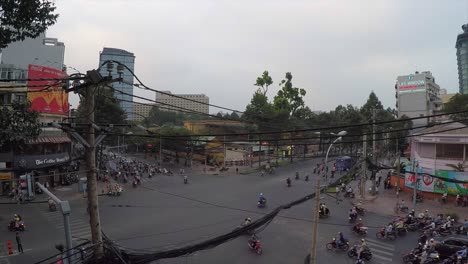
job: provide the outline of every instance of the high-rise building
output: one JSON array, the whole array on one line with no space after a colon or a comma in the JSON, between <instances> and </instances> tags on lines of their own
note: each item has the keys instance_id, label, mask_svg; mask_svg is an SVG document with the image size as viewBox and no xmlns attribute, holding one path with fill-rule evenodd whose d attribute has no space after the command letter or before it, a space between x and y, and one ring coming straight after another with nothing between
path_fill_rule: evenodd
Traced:
<instances>
[{"instance_id":1,"label":"high-rise building","mask_svg":"<svg viewBox=\"0 0 468 264\"><path fill-rule=\"evenodd\" d=\"M114 97L118 100L121 107L127 114L127 118L131 120L134 118L132 114L133 110L133 82L134 78L132 74L125 68L122 77L124 82L116 82L112 84L113 88L118 91L114 91ZM106 61L110 60L119 62L125 65L134 73L134 67L135 57L133 53L120 49L113 48L109 48L105 47L101 53L100 51L100 58L99 65L101 65ZM117 72L117 65L114 63L113 71L110 73L114 79L119 77L119 75ZM105 64L100 70L101 76L108 76L109 72Z\"/></svg>"},{"instance_id":2,"label":"high-rise building","mask_svg":"<svg viewBox=\"0 0 468 264\"><path fill-rule=\"evenodd\" d=\"M398 117L402 117L404 115L411 118L414 117L421 117L435 114L435 112L440 110L442 105L442 101L440 97L440 88L431 72L425 70L424 72L401 76L397 76L397 82L395 85L397 102L395 103L398 110ZM428 118L420 119L413 120L413 127L426 125L434 119ZM421 130L419 129L415 129L414 131Z\"/></svg>"},{"instance_id":3,"label":"high-rise building","mask_svg":"<svg viewBox=\"0 0 468 264\"><path fill-rule=\"evenodd\" d=\"M163 93L156 92L156 102L160 103L161 110L166 111L190 111L197 112L203 114L209 114L209 97L204 94L176 94L172 95L171 91L163 91Z\"/></svg>"},{"instance_id":4,"label":"high-rise building","mask_svg":"<svg viewBox=\"0 0 468 264\"><path fill-rule=\"evenodd\" d=\"M152 108L156 106L157 105L145 104L141 104L135 103L133 106L133 119L131 120L137 121L141 121L145 118L148 117L150 112Z\"/></svg>"},{"instance_id":5,"label":"high-rise building","mask_svg":"<svg viewBox=\"0 0 468 264\"><path fill-rule=\"evenodd\" d=\"M459 84L459 92L462 94L468 94L468 24L462 25L463 32L457 36L456 45L457 52L456 50L458 68Z\"/></svg>"},{"instance_id":6,"label":"high-rise building","mask_svg":"<svg viewBox=\"0 0 468 264\"><path fill-rule=\"evenodd\" d=\"M38 65L56 69L62 71L64 64L64 58L65 46L63 42L59 42L57 38L47 38L44 33L35 38L26 38L25 40L11 43L6 48L1 51L2 55L1 63L5 64L9 64L13 65L17 68L24 69L28 69L29 64Z\"/></svg>"}]
</instances>

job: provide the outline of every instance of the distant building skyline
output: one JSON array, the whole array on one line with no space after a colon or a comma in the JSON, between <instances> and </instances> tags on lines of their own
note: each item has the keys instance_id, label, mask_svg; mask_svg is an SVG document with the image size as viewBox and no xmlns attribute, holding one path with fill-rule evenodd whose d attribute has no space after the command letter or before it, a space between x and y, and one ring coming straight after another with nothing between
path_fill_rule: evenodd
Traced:
<instances>
[{"instance_id":1,"label":"distant building skyline","mask_svg":"<svg viewBox=\"0 0 468 264\"><path fill-rule=\"evenodd\" d=\"M132 112L133 117L132 121L142 121L143 119L148 117L150 112L152 108L156 106L155 104L144 104L134 103L133 106L133 114Z\"/></svg>"},{"instance_id":2,"label":"distant building skyline","mask_svg":"<svg viewBox=\"0 0 468 264\"><path fill-rule=\"evenodd\" d=\"M204 94L173 94L174 96L168 95L173 93L169 91L162 91L163 93L156 92L156 102L161 104L161 110L166 111L197 112L203 114L209 114L209 97Z\"/></svg>"},{"instance_id":3,"label":"distant building skyline","mask_svg":"<svg viewBox=\"0 0 468 264\"><path fill-rule=\"evenodd\" d=\"M133 93L134 89L133 84L134 76L125 68L122 77L124 82L118 82L112 83L112 87L118 91L114 91L114 95L117 100L122 108L127 114L127 119L132 120L133 118ZM135 55L128 51L122 49L114 48L104 47L100 53L99 66L103 64L106 61L111 60L119 62L125 65L133 72L134 72ZM117 72L117 64L114 62L114 66L111 72L109 73L106 65L101 67L100 72L102 76L108 76L110 73L113 78L117 78L120 76Z\"/></svg>"}]
</instances>

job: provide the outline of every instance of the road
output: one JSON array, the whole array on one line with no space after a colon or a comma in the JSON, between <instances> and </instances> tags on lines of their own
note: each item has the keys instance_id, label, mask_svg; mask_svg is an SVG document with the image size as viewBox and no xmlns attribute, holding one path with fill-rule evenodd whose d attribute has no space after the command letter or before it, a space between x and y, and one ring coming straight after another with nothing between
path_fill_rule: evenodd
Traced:
<instances>
[{"instance_id":1,"label":"road","mask_svg":"<svg viewBox=\"0 0 468 264\"><path fill-rule=\"evenodd\" d=\"M157 176L150 179L144 178L142 185L134 189L129 185L121 197L100 196L100 211L103 229L112 240L125 247L141 250L156 251L171 249L198 242L227 232L235 228L248 216L255 220L271 209L314 192L314 176L309 182L293 180L292 188L286 188L285 179L289 175L292 179L295 171L300 171L301 175L307 173L316 161L297 162L290 166L277 169L275 174L262 177L258 174L242 175L189 175L189 184L184 186L182 176ZM259 234L264 250L263 255L259 256L249 250L247 246L247 236L238 238L215 248L197 252L186 257L162 260L157 263L243 263L304 263L304 259L311 249L313 209L313 200L284 211L264 230ZM47 204L28 204L16 206L8 206L5 216L18 211L26 219L28 230L23 235L23 244L27 251L23 255L0 259L7 259L12 263L30 263L57 252L53 245L63 241L63 228L59 214L47 212ZM324 245L341 231L353 242L358 242L360 238L352 234L347 223L347 213L351 206L350 200L344 200L337 204L335 198L324 195L323 200L331 210L332 216L327 219L320 220L317 251L318 263L355 263L343 253L327 251ZM365 225L369 227L368 243L374 254L374 259L369 263L400 263L402 253L415 246L418 234L410 234L405 238L393 242L377 241L375 234L377 229L390 221L389 217L370 213L363 217ZM71 201L72 209L72 230L74 236L85 238L89 237L85 199L76 199ZM258 196L262 191L268 200L268 208L260 209L255 206ZM14 242L14 233L4 235Z\"/></svg>"}]
</instances>

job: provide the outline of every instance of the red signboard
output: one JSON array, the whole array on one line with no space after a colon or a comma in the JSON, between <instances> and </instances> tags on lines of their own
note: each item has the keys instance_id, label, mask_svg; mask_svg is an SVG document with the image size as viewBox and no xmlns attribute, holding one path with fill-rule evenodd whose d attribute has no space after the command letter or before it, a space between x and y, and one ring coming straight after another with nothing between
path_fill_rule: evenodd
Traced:
<instances>
[{"instance_id":1,"label":"red signboard","mask_svg":"<svg viewBox=\"0 0 468 264\"><path fill-rule=\"evenodd\" d=\"M68 94L62 90L61 83L55 80L49 80L47 81L28 81L28 99L32 104L31 108L41 113L68 115L69 108L68 99ZM37 65L28 65L28 79L48 78L50 79L57 78L63 78L67 76L66 73L56 69ZM43 90L49 86L51 87L47 91Z\"/></svg>"}]
</instances>

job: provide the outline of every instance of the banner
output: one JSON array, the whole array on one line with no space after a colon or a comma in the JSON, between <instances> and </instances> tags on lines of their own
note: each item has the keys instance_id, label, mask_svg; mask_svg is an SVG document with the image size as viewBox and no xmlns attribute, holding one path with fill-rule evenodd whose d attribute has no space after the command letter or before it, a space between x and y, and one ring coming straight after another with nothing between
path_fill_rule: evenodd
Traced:
<instances>
[{"instance_id":1,"label":"banner","mask_svg":"<svg viewBox=\"0 0 468 264\"><path fill-rule=\"evenodd\" d=\"M427 175L418 175L418 183L417 190L442 194L446 192L449 194L454 195L460 194L461 195L468 195L468 183L463 184L459 183L448 182L444 180L445 179L452 179L468 182L468 172L462 172L439 170L431 171L423 171L426 173L433 175L435 175L444 179L435 178ZM410 188L414 188L415 175L411 173L405 173L405 186ZM407 166L405 171L411 171L411 166ZM422 170L419 170L418 173L423 172Z\"/></svg>"},{"instance_id":2,"label":"banner","mask_svg":"<svg viewBox=\"0 0 468 264\"><path fill-rule=\"evenodd\" d=\"M68 99L68 94L62 90L61 83L57 81L52 80L50 81L28 81L28 91L27 98L32 104L31 109L32 109L41 113L68 115L69 108ZM28 65L28 79L47 78L62 78L67 76L66 73L56 69L37 65ZM46 87L55 83L59 83L52 86L47 91L43 91Z\"/></svg>"}]
</instances>

